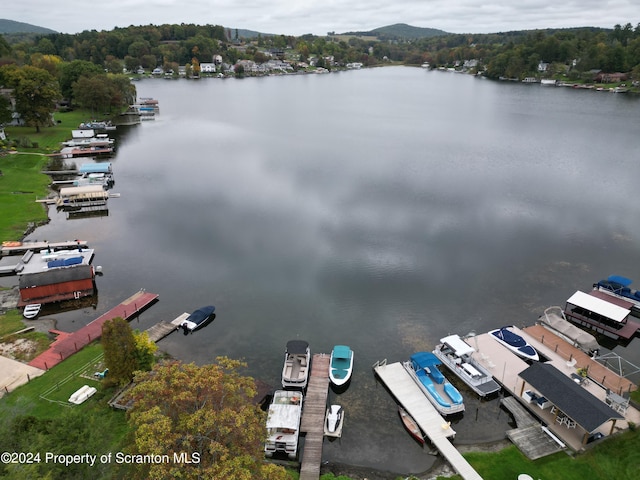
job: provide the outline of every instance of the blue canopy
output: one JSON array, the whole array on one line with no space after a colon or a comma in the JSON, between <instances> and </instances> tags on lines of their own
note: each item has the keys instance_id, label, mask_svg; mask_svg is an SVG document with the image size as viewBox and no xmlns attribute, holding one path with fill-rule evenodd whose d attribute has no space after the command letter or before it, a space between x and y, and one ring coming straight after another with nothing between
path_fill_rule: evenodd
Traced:
<instances>
[{"instance_id":1,"label":"blue canopy","mask_svg":"<svg viewBox=\"0 0 640 480\"><path fill-rule=\"evenodd\" d=\"M198 309L193 312L186 320L194 323L198 325L208 319L212 315L215 310L215 306L206 306Z\"/></svg>"},{"instance_id":2,"label":"blue canopy","mask_svg":"<svg viewBox=\"0 0 640 480\"><path fill-rule=\"evenodd\" d=\"M607 279L608 281L617 283L623 286L627 287L633 283L634 282L630 279L622 276L616 275L610 275Z\"/></svg>"},{"instance_id":3,"label":"blue canopy","mask_svg":"<svg viewBox=\"0 0 640 480\"><path fill-rule=\"evenodd\" d=\"M436 366L441 364L440 360L432 353L428 352L418 352L410 356L410 360L422 368Z\"/></svg>"}]
</instances>

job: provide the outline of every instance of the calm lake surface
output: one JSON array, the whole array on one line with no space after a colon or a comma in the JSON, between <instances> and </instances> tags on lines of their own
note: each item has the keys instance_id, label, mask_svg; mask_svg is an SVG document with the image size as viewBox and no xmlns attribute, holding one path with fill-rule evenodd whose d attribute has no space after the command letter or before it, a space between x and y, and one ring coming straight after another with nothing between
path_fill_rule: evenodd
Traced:
<instances>
[{"instance_id":1,"label":"calm lake surface","mask_svg":"<svg viewBox=\"0 0 640 480\"><path fill-rule=\"evenodd\" d=\"M312 353L329 352L336 343L351 345L357 366L349 389L340 395L330 391L329 402L342 404L347 412L342 440L325 444L324 460L373 467L400 473L425 471L435 461L404 432L390 394L375 379L370 366L377 360L401 361L417 350L429 350L447 333L483 332L507 324L532 325L547 306L560 305L578 289L588 291L593 283L611 274L640 278L640 205L636 186L640 176L639 99L621 94L493 82L468 76L413 68L393 67L323 75L267 77L254 79L146 80L136 83L139 97L158 98L161 112L156 121L118 130L118 152L114 160L115 188L122 198L109 200L109 217L74 220L50 210L51 223L36 230L29 239L86 239L96 250L94 264L103 266L104 275L96 279L99 295L98 307L55 315L61 330L75 330L142 288L160 295L160 301L131 324L140 329L208 304L217 305L216 322L193 335L171 334L159 347L182 361L206 364L219 355L245 359L249 374L278 387L286 340L298 338L310 341ZM480 404L470 390L463 390L468 411L455 426L458 444L500 439L509 425L496 400ZM627 347L615 350L640 365L637 339Z\"/></svg>"}]
</instances>

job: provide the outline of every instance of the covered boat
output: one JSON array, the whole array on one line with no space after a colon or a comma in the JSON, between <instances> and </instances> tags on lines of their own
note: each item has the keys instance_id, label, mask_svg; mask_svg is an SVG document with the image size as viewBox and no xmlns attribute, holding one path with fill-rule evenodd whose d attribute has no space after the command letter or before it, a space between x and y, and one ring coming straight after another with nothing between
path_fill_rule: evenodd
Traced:
<instances>
[{"instance_id":1,"label":"covered boat","mask_svg":"<svg viewBox=\"0 0 640 480\"><path fill-rule=\"evenodd\" d=\"M214 312L215 310L215 306L205 306L196 310L190 315L180 324L179 328L183 329L185 335L203 327L215 318Z\"/></svg>"},{"instance_id":2,"label":"covered boat","mask_svg":"<svg viewBox=\"0 0 640 480\"><path fill-rule=\"evenodd\" d=\"M336 386L343 386L350 380L353 370L354 354L350 347L343 345L335 345L331 353L329 377L331 382Z\"/></svg>"},{"instance_id":3,"label":"covered boat","mask_svg":"<svg viewBox=\"0 0 640 480\"><path fill-rule=\"evenodd\" d=\"M308 342L301 340L290 340L286 345L282 375L282 386L285 388L290 388L303 389L307 387L310 363L310 351Z\"/></svg>"},{"instance_id":4,"label":"covered boat","mask_svg":"<svg viewBox=\"0 0 640 480\"><path fill-rule=\"evenodd\" d=\"M463 412L465 408L462 396L459 392L444 376L437 367L442 364L439 359L431 352L418 352L410 356L410 361L403 363L404 367L436 409L443 415L448 415Z\"/></svg>"},{"instance_id":5,"label":"covered boat","mask_svg":"<svg viewBox=\"0 0 640 480\"><path fill-rule=\"evenodd\" d=\"M515 333L508 328L516 328L512 326L506 326L489 332L492 338L493 338L513 352L524 359L539 361L539 356L535 348L528 343L523 337Z\"/></svg>"},{"instance_id":6,"label":"covered boat","mask_svg":"<svg viewBox=\"0 0 640 480\"><path fill-rule=\"evenodd\" d=\"M442 342L437 345L433 352L448 368L462 380L480 396L486 396L498 392L501 387L495 380L489 371L477 361L473 356L475 349L457 335L450 335L439 340Z\"/></svg>"}]
</instances>

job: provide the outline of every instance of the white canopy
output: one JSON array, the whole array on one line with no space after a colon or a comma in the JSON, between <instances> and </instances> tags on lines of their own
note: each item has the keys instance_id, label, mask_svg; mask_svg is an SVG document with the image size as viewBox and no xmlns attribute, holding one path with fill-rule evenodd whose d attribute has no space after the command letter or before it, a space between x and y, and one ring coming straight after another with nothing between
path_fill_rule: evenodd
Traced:
<instances>
[{"instance_id":1,"label":"white canopy","mask_svg":"<svg viewBox=\"0 0 640 480\"><path fill-rule=\"evenodd\" d=\"M459 356L465 355L473 353L476 350L470 346L465 342L457 335L450 335L440 340L442 343L447 344L450 348L454 350L456 355Z\"/></svg>"},{"instance_id":2,"label":"white canopy","mask_svg":"<svg viewBox=\"0 0 640 480\"><path fill-rule=\"evenodd\" d=\"M567 301L568 304L583 308L597 314L617 322L621 322L625 320L631 311L601 299L577 290Z\"/></svg>"}]
</instances>

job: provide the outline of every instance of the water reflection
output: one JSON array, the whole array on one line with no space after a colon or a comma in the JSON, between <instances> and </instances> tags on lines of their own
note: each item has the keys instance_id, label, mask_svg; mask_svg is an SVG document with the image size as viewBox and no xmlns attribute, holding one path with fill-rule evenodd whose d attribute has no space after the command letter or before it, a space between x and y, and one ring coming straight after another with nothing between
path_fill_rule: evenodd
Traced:
<instances>
[{"instance_id":1,"label":"water reflection","mask_svg":"<svg viewBox=\"0 0 640 480\"><path fill-rule=\"evenodd\" d=\"M425 470L433 462L404 431L390 394L374 379L370 367L377 360L401 361L417 350L430 350L445 334L481 333L505 324L529 325L550 305L561 304L577 289L588 290L593 282L612 273L633 277L638 258L638 206L632 200L640 167L631 160L640 154L632 122L615 120L634 118L637 102L584 92L497 83L404 67L322 76L298 76L231 81L167 82L150 80L136 83L139 96L158 98L162 110L156 121L117 131L119 139L114 168L120 198L109 200L109 216L68 221L52 211L52 222L34 233L36 238L80 238L89 240L106 274L97 280L101 302L97 309L59 315L60 329L73 329L75 319L96 316L141 288L160 294L161 301L132 325L141 329L211 302L217 306L217 321L191 336L171 335L161 342L161 348L182 360L206 363L223 354L249 362L248 374L278 386L284 345L291 338L309 340L313 353L330 351L336 343L350 344L356 355L354 378L346 392L329 396L346 409L345 429L341 441L325 444L325 458L401 472ZM461 443L500 438L510 422L494 400L485 405L467 391L467 413L455 426ZM623 352L640 364L639 353L633 344Z\"/></svg>"}]
</instances>

